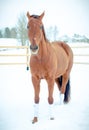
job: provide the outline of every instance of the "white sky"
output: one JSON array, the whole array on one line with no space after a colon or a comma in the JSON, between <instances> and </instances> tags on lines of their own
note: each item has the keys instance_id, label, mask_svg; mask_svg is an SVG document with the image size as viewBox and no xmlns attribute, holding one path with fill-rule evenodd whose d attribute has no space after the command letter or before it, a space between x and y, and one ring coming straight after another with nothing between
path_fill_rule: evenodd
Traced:
<instances>
[{"instance_id":1,"label":"white sky","mask_svg":"<svg viewBox=\"0 0 89 130\"><path fill-rule=\"evenodd\" d=\"M73 35L74 33L78 33L82 35L85 35L89 37L89 25L88 27L89 21L89 0L12 0L0 0L0 28L3 27L9 26L10 27L15 26L17 22L17 20L21 12L25 12L25 13L29 10L30 13L33 14L38 14L38 15L45 11L45 16L43 20L44 26L46 27L55 26L55 25L59 27L59 34L62 35L62 34Z\"/></svg>"}]
</instances>

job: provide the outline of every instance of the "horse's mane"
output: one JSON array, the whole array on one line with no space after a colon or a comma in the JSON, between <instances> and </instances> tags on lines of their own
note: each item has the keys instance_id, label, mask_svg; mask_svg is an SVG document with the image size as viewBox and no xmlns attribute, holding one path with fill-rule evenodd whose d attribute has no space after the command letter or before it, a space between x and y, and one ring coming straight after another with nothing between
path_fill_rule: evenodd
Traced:
<instances>
[{"instance_id":1,"label":"horse's mane","mask_svg":"<svg viewBox=\"0 0 89 130\"><path fill-rule=\"evenodd\" d=\"M45 30L43 25L42 24L42 29L45 41L48 42L49 41L46 37L46 35Z\"/></svg>"},{"instance_id":2,"label":"horse's mane","mask_svg":"<svg viewBox=\"0 0 89 130\"><path fill-rule=\"evenodd\" d=\"M38 19L39 17L39 15L32 15L29 17L32 17Z\"/></svg>"},{"instance_id":3,"label":"horse's mane","mask_svg":"<svg viewBox=\"0 0 89 130\"><path fill-rule=\"evenodd\" d=\"M44 30L44 25L42 23L42 29L45 41L47 41L48 43L48 39L46 37L45 28ZM38 19L39 17L39 15L32 15L29 17L32 17Z\"/></svg>"}]
</instances>

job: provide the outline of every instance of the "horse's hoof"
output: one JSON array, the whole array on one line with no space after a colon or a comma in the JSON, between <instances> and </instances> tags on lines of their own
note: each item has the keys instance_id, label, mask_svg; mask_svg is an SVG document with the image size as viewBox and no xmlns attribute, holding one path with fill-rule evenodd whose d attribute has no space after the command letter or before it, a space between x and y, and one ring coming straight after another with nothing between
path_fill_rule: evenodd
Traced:
<instances>
[{"instance_id":1,"label":"horse's hoof","mask_svg":"<svg viewBox=\"0 0 89 130\"><path fill-rule=\"evenodd\" d=\"M33 124L37 122L38 122L38 121L37 117L34 117L33 121L32 119L32 124Z\"/></svg>"},{"instance_id":2,"label":"horse's hoof","mask_svg":"<svg viewBox=\"0 0 89 130\"><path fill-rule=\"evenodd\" d=\"M50 120L54 120L54 117L51 117Z\"/></svg>"}]
</instances>

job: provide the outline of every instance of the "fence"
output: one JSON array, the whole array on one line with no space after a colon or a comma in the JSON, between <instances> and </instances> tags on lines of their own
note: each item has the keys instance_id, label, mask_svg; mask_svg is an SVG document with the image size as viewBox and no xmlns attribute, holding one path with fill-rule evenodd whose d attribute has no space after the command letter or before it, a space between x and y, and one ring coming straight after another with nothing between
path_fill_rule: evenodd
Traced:
<instances>
[{"instance_id":1,"label":"fence","mask_svg":"<svg viewBox=\"0 0 89 130\"><path fill-rule=\"evenodd\" d=\"M0 46L0 48L5 49L25 49L26 51L26 53L24 54L4 54L0 53L0 57L26 57L26 62L15 62L11 63L11 62L4 63L0 63L0 65L23 65L23 64L27 65L27 71L29 68L29 55L30 57L29 50L29 46ZM74 50L75 49L84 49L88 48L89 50L89 46L83 46L85 45L81 46L72 46L70 47ZM89 57L89 54L78 54L77 52L77 55L74 51L74 57ZM74 61L74 64L82 64L89 65L89 61L87 62L82 62Z\"/></svg>"},{"instance_id":2,"label":"fence","mask_svg":"<svg viewBox=\"0 0 89 130\"><path fill-rule=\"evenodd\" d=\"M83 58L82 61L79 60L79 61L74 61L74 64L85 64L85 65L89 65L89 45L81 45L81 46L80 45L79 46L71 46L72 50L74 51L74 59L75 57L79 57L80 60L80 57ZM84 62L85 58L88 60ZM76 52L73 50L76 49ZM77 52L77 53L76 53ZM84 58L83 58L84 57Z\"/></svg>"},{"instance_id":3,"label":"fence","mask_svg":"<svg viewBox=\"0 0 89 130\"><path fill-rule=\"evenodd\" d=\"M5 49L3 50L8 49L25 49L26 50L25 54L0 54L0 57L26 57L26 62L11 62L13 63L9 62L4 63L6 62L3 63L0 63L0 65L25 65L23 64L27 65L27 71L29 68L29 55L30 57L29 51L29 47L27 46L0 46L0 48Z\"/></svg>"}]
</instances>

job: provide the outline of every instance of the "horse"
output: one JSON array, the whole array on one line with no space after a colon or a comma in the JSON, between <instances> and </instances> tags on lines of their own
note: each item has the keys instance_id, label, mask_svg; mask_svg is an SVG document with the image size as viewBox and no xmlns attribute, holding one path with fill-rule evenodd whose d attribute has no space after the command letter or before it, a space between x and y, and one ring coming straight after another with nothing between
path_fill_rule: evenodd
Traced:
<instances>
[{"instance_id":1,"label":"horse","mask_svg":"<svg viewBox=\"0 0 89 130\"><path fill-rule=\"evenodd\" d=\"M71 49L67 43L61 41L57 41L51 42L46 38L46 36L43 23L42 20L44 16L45 12L44 12L40 15L30 15L29 11L28 13L27 11L27 17L28 21L27 26L28 32L27 30L28 36L28 38L30 42L30 52L31 50L30 65L31 75L34 91L34 117L32 121L32 123L34 123L38 121L39 111L39 105L40 97L39 99L40 87L40 83L41 79L45 79L47 81L48 87L48 100L50 113L50 119L53 120L54 118L52 110L53 110L53 104L54 100L53 97L54 85L55 81L58 87L60 98L60 104L68 103L70 99L70 75L71 69L73 65L73 53Z\"/></svg>"}]
</instances>

